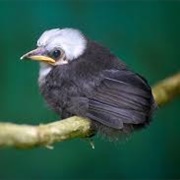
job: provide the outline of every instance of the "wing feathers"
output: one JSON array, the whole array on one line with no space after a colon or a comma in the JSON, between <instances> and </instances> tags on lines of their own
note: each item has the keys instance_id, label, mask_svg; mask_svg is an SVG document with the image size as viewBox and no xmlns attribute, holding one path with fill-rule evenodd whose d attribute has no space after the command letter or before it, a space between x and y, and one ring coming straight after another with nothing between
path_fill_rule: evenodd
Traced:
<instances>
[{"instance_id":1,"label":"wing feathers","mask_svg":"<svg viewBox=\"0 0 180 180\"><path fill-rule=\"evenodd\" d=\"M87 117L88 117L108 126L117 129L122 129L124 124L143 124L149 120L153 102L153 99L150 87L148 86L146 81L136 74L126 70L122 71L112 70L114 71L106 71L104 79L100 85L95 91L93 97L89 99L89 107L87 113Z\"/></svg>"}]
</instances>

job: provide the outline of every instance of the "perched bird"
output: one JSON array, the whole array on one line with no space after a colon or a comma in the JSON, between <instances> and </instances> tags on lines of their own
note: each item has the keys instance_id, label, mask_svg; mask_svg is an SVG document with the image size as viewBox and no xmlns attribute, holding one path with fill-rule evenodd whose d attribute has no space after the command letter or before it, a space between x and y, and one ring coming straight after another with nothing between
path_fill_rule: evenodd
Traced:
<instances>
[{"instance_id":1,"label":"perched bird","mask_svg":"<svg viewBox=\"0 0 180 180\"><path fill-rule=\"evenodd\" d=\"M106 48L98 43L89 39L78 30L70 28L58 29L59 28L45 31L40 37L37 42L37 49L31 51L22 56L21 59L25 58L38 61L40 62L39 83L40 90L46 101L53 110L64 118L70 117L75 115L88 118L92 121L92 127L95 132L99 132L111 138L118 138L120 134L127 134L136 129L142 128L149 124L155 105L151 89L147 82L143 77L129 69L124 62L123 62L113 54Z\"/></svg>"}]
</instances>

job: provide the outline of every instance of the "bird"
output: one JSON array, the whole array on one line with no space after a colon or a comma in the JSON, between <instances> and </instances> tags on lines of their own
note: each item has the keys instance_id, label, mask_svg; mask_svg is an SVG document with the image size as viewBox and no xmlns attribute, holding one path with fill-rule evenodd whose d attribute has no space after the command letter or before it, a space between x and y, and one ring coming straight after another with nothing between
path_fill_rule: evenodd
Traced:
<instances>
[{"instance_id":1,"label":"bird","mask_svg":"<svg viewBox=\"0 0 180 180\"><path fill-rule=\"evenodd\" d=\"M89 38L78 29L70 28L56 28L54 29L49 29L42 33L37 42L37 47L33 50L23 55L20 59L33 60L38 61L40 64L39 76L38 81L40 91L46 102L52 110L58 114L63 119L76 115L84 118L88 118L91 122L91 127L93 131L93 135L100 134L110 139L118 139L123 135L129 134L133 131L147 127L151 122L153 113L156 108L156 104L150 86L145 78L127 66L125 62L112 53L107 47Z\"/></svg>"}]
</instances>

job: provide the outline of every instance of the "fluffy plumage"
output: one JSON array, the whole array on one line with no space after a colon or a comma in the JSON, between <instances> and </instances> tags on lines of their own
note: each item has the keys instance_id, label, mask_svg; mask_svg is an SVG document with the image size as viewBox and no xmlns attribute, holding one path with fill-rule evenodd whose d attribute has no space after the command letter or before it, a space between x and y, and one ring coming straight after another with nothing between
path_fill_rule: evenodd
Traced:
<instances>
[{"instance_id":1,"label":"fluffy plumage","mask_svg":"<svg viewBox=\"0 0 180 180\"><path fill-rule=\"evenodd\" d=\"M42 34L37 43L38 48L27 53L20 58L22 59L27 58L38 61L40 62L39 83L40 89L42 94L49 105L53 110L64 118L76 115L88 118L92 121L92 127L96 132L100 132L110 138L119 138L119 135L131 133L134 129L138 129L146 126L150 122L153 111L156 107L150 87L147 82L143 77L129 69L125 64L108 50L108 49L97 43L88 39L78 30L70 28L66 28L64 29L54 29L46 31Z\"/></svg>"},{"instance_id":2,"label":"fluffy plumage","mask_svg":"<svg viewBox=\"0 0 180 180\"><path fill-rule=\"evenodd\" d=\"M38 46L53 46L60 45L67 53L70 60L68 64L53 66L48 66L52 69L43 77L43 81L39 84L41 92L48 104L53 110L64 118L76 115L89 118L92 122L93 128L101 132L109 137L113 136L117 137L117 134L128 133L136 129L146 126L150 121L155 105L150 86L144 78L136 73L132 72L126 65L109 51L109 50L97 43L86 39L79 31L75 30L77 33L74 39L69 37L73 37L72 32L67 31L66 34L67 38L64 37L61 29L61 32L56 29L44 33L51 33L49 34L43 34L38 42ZM71 38L71 42L69 45L68 43ZM66 49L70 47L71 51ZM79 46L75 47L77 43Z\"/></svg>"}]
</instances>

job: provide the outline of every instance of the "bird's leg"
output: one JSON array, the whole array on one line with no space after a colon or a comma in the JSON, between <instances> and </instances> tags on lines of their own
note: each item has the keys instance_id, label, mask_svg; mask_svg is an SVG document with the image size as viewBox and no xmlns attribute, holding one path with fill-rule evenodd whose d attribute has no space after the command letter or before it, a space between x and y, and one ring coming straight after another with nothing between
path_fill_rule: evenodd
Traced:
<instances>
[{"instance_id":1,"label":"bird's leg","mask_svg":"<svg viewBox=\"0 0 180 180\"><path fill-rule=\"evenodd\" d=\"M86 137L85 140L88 141L88 142L93 150L94 148L95 150L95 145L93 140L94 139L90 137Z\"/></svg>"}]
</instances>

